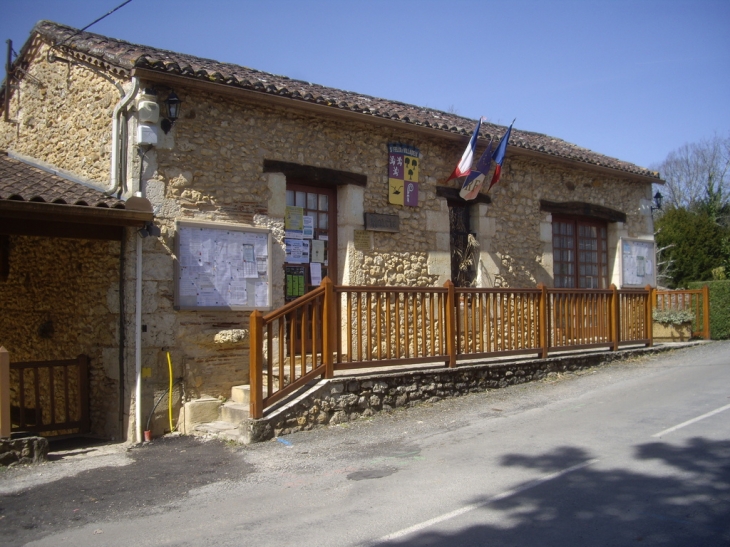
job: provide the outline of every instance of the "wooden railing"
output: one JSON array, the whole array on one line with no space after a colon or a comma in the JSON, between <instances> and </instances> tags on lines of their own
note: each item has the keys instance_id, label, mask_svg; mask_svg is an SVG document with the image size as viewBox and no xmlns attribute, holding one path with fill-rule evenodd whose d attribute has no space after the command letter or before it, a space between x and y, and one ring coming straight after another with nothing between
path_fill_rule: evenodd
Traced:
<instances>
[{"instance_id":1,"label":"wooden railing","mask_svg":"<svg viewBox=\"0 0 730 547\"><path fill-rule=\"evenodd\" d=\"M549 352L596 348L618 349L621 345L632 344L652 345L651 288L635 290L617 290L614 286L605 290L551 289L541 285L534 289L491 289L457 288L448 280L444 287L424 288L367 286L361 287L334 286L327 277L320 287L266 316L257 311L251 314L250 344L251 417L262 418L263 411L316 378L332 378L335 370L440 362L454 368L458 361L488 357L535 354L544 358Z\"/></svg>"},{"instance_id":2,"label":"wooden railing","mask_svg":"<svg viewBox=\"0 0 730 547\"><path fill-rule=\"evenodd\" d=\"M334 332L334 295L332 282L327 277L318 288L266 315L257 310L252 313L250 320L250 363L251 415L261 417L263 410L279 401L311 380L318 377L332 377L332 358L334 347L332 336Z\"/></svg>"},{"instance_id":3,"label":"wooden railing","mask_svg":"<svg viewBox=\"0 0 730 547\"><path fill-rule=\"evenodd\" d=\"M706 285L701 289L669 290L653 290L652 303L657 310L667 310L688 311L694 314L694 318L692 324L692 337L700 337L709 340L710 336L709 313L709 289Z\"/></svg>"},{"instance_id":4,"label":"wooden railing","mask_svg":"<svg viewBox=\"0 0 730 547\"><path fill-rule=\"evenodd\" d=\"M337 350L334 369L338 370L401 364L412 364L442 360L448 360L447 345L446 302L448 288L370 287L334 287L340 305L336 307L337 322L341 327L337 332Z\"/></svg>"},{"instance_id":5,"label":"wooden railing","mask_svg":"<svg viewBox=\"0 0 730 547\"><path fill-rule=\"evenodd\" d=\"M542 354L541 326L545 320L541 318L540 302L544 297L542 289L492 289L454 288L457 305L456 311L456 355L465 358L475 358L527 354Z\"/></svg>"},{"instance_id":6,"label":"wooden railing","mask_svg":"<svg viewBox=\"0 0 730 547\"><path fill-rule=\"evenodd\" d=\"M9 357L4 348L0 348L0 408L1 422L9 422L11 431L18 431L40 433L47 435L89 433L88 357L83 355L71 360L42 361L34 362L9 362Z\"/></svg>"}]
</instances>

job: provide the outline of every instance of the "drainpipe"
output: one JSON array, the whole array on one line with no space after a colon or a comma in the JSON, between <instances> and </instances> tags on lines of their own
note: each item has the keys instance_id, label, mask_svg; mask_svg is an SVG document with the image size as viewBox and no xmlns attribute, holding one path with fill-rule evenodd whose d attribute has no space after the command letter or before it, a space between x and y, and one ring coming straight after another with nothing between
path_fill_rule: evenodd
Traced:
<instances>
[{"instance_id":1,"label":"drainpipe","mask_svg":"<svg viewBox=\"0 0 730 547\"><path fill-rule=\"evenodd\" d=\"M139 89L139 79L136 77L132 77L132 87L128 94L124 96L115 108L113 113L112 128L112 143L111 158L110 189L105 193L109 195L115 193L121 184L120 169L122 162L120 159L120 144L126 145L126 138L120 138L120 119L123 112L135 97ZM126 136L126 123L124 127Z\"/></svg>"},{"instance_id":2,"label":"drainpipe","mask_svg":"<svg viewBox=\"0 0 730 547\"><path fill-rule=\"evenodd\" d=\"M142 353L141 349L142 327L142 246L143 238L137 231L136 244L136 284L135 297L136 301L135 306L135 371L136 375L135 398L135 417L136 441L138 444L143 442L142 431Z\"/></svg>"},{"instance_id":3,"label":"drainpipe","mask_svg":"<svg viewBox=\"0 0 730 547\"><path fill-rule=\"evenodd\" d=\"M119 430L119 439L124 440L126 436L124 430L124 399L126 375L125 366L126 337L125 298L125 274L126 252L127 229L124 229L122 239L120 243L119 284L119 352L118 359L119 381L119 406L118 410Z\"/></svg>"}]
</instances>

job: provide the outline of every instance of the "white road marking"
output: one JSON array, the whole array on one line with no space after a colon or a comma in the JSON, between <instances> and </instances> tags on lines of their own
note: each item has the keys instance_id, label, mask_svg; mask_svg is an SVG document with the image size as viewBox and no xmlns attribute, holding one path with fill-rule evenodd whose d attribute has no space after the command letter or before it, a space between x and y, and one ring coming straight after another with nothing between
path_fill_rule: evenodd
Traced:
<instances>
[{"instance_id":1,"label":"white road marking","mask_svg":"<svg viewBox=\"0 0 730 547\"><path fill-rule=\"evenodd\" d=\"M547 475L516 488L501 493L491 497L483 502L468 505L454 511L447 513L393 533L384 536L375 542L375 544L391 541L421 530L439 523L459 516L469 512L486 506L491 503L502 500L538 486L552 480L586 467L598 461L597 458Z\"/></svg>"},{"instance_id":2,"label":"white road marking","mask_svg":"<svg viewBox=\"0 0 730 547\"><path fill-rule=\"evenodd\" d=\"M729 404L712 411L690 420L684 422L655 434L651 437L660 437L667 434L691 424L724 411L730 409L730 404Z\"/></svg>"}]
</instances>

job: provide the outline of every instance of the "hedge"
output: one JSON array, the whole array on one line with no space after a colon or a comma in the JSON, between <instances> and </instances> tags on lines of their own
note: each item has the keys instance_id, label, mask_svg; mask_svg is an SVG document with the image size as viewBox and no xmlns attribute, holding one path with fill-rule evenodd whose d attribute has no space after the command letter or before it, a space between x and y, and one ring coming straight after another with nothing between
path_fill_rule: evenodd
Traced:
<instances>
[{"instance_id":1,"label":"hedge","mask_svg":"<svg viewBox=\"0 0 730 547\"><path fill-rule=\"evenodd\" d=\"M693 282L688 284L688 288L693 289L699 289L706 285L709 287L710 307L710 326L711 338L715 340L724 339L730 339L730 280L718 280L714 281Z\"/></svg>"}]
</instances>

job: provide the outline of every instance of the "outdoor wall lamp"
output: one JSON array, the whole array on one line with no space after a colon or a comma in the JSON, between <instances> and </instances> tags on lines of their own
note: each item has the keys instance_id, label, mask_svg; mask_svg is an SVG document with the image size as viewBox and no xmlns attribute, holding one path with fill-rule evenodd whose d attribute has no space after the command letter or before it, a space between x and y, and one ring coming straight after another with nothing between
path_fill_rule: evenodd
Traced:
<instances>
[{"instance_id":1,"label":"outdoor wall lamp","mask_svg":"<svg viewBox=\"0 0 730 547\"><path fill-rule=\"evenodd\" d=\"M161 229L152 222L146 222L144 226L138 230L140 237L145 238L150 236L157 237L161 236Z\"/></svg>"},{"instance_id":2,"label":"outdoor wall lamp","mask_svg":"<svg viewBox=\"0 0 730 547\"><path fill-rule=\"evenodd\" d=\"M655 206L651 206L651 211L657 210L661 210L662 209L663 197L662 195L658 190L655 195L653 197L654 202Z\"/></svg>"},{"instance_id":3,"label":"outdoor wall lamp","mask_svg":"<svg viewBox=\"0 0 730 547\"><path fill-rule=\"evenodd\" d=\"M165 101L165 104L167 112L167 117L162 120L160 125L165 134L169 133L173 125L178 118L181 101L175 93L172 90Z\"/></svg>"}]
</instances>

